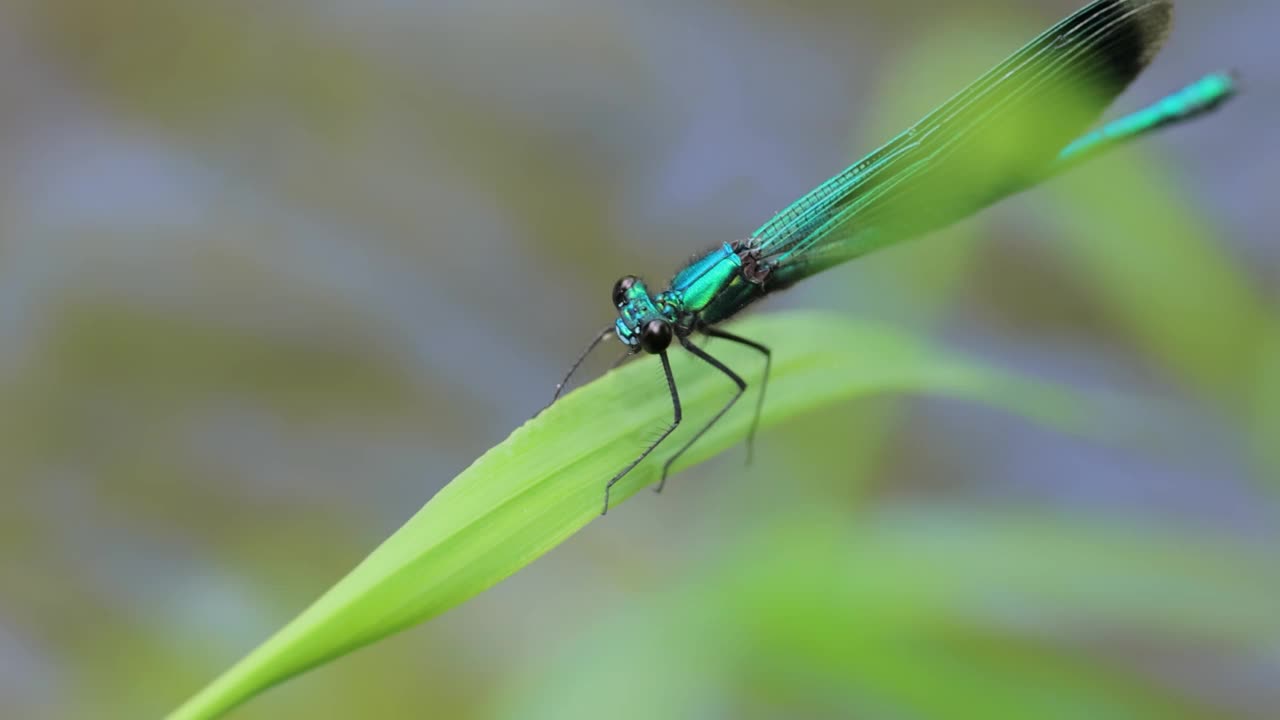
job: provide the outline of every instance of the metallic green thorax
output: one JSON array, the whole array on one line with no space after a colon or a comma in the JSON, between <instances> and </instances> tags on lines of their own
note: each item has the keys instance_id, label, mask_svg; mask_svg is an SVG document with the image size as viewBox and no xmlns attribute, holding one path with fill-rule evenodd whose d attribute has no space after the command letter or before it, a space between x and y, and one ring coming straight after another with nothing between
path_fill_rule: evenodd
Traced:
<instances>
[{"instance_id":1,"label":"metallic green thorax","mask_svg":"<svg viewBox=\"0 0 1280 720\"><path fill-rule=\"evenodd\" d=\"M731 284L738 279L743 262L730 244L724 243L720 247L693 261L673 278L668 289L655 297L651 297L644 283L637 281L627 292L624 304L620 306L616 329L618 337L629 346L635 346L639 341L640 330L649 320L660 319L689 330L694 317L700 313Z\"/></svg>"},{"instance_id":2,"label":"metallic green thorax","mask_svg":"<svg viewBox=\"0 0 1280 720\"><path fill-rule=\"evenodd\" d=\"M743 263L730 244L724 243L721 247L694 261L672 279L670 289L661 296L673 306L686 313L699 313L737 276Z\"/></svg>"}]
</instances>

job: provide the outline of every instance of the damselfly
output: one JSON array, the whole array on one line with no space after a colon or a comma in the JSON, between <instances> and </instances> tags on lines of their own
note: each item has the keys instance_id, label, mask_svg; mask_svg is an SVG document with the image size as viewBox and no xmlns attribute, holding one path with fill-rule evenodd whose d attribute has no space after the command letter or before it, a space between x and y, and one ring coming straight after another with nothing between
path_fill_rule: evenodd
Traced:
<instances>
[{"instance_id":1,"label":"damselfly","mask_svg":"<svg viewBox=\"0 0 1280 720\"><path fill-rule=\"evenodd\" d=\"M610 489L658 447L683 420L679 395L667 353L673 341L732 380L738 389L729 401L666 461L657 490L663 489L671 465L728 412L748 388L743 377L690 340L696 332L758 350L765 360L764 379L747 443L749 451L765 396L772 352L763 344L716 327L759 299L834 265L956 221L1004 197L1030 187L1126 141L1213 110L1236 91L1232 75L1214 72L1142 109L1091 132L1084 132L1152 59L1165 40L1172 23L1173 0L1096 0L1049 29L901 134L781 211L745 239L723 243L680 269L665 290L654 295L637 276L619 279L611 296L619 317L593 340L556 389L556 399L592 350L609 336L616 336L630 352L659 355L673 405L673 421L641 454L606 482L603 512L608 510Z\"/></svg>"}]
</instances>

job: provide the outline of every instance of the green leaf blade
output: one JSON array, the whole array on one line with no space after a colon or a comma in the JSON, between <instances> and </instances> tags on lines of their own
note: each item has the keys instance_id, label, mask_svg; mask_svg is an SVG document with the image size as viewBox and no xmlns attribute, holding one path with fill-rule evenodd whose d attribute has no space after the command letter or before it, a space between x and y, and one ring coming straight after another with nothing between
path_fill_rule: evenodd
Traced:
<instances>
[{"instance_id":1,"label":"green leaf blade","mask_svg":"<svg viewBox=\"0 0 1280 720\"><path fill-rule=\"evenodd\" d=\"M630 461L671 418L671 405L659 366L650 358L632 363L573 392L513 432L454 479L358 566L304 612L172 714L172 719L214 718L266 688L317 665L446 611L487 589L539 557L599 516L605 482ZM756 317L735 325L735 332L765 340L774 347L774 366L760 427L776 425L805 412L858 397L903 392L940 394L976 400L1054 424L1075 425L1072 399L1047 385L990 370L943 352L919 339L822 313L789 313ZM685 423L663 448L672 453L731 396L733 386L725 377L681 351L671 356L685 410ZM673 469L678 471L705 461L742 440L750 424L755 397L751 391L730 414L699 441ZM657 478L667 454L659 451L613 488L611 510ZM710 349L753 383L764 367L760 357L720 343Z\"/></svg>"}]
</instances>

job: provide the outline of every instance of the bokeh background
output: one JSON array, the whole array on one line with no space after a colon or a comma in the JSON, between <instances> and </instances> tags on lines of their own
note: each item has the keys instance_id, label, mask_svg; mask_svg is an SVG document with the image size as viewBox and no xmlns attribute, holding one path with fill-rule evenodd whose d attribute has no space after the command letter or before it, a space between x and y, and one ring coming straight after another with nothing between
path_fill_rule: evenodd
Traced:
<instances>
[{"instance_id":1,"label":"bokeh background","mask_svg":"<svg viewBox=\"0 0 1280 720\"><path fill-rule=\"evenodd\" d=\"M625 272L664 280L690 253L749 232L774 211L896 132L1078 4L1080 0L603 2L582 0L243 2L9 0L0 9L0 716L7 718L159 717L283 624L358 561L469 462L538 410L576 351L610 318L609 288ZM1275 189L1280 183L1280 5L1271 0L1184 1L1164 53L1116 107L1130 110L1213 69L1239 69L1245 93L1212 118L1172 130L929 238L851 263L768 302L762 312L813 306L889 323L1004 367L1112 399L1090 433L1071 436L965 402L893 397L823 412L764 434L751 469L734 452L677 478L663 497L642 494L511 579L445 616L285 684L237 711L235 717L645 718L918 717L1273 717L1280 697L1280 247Z\"/></svg>"}]
</instances>

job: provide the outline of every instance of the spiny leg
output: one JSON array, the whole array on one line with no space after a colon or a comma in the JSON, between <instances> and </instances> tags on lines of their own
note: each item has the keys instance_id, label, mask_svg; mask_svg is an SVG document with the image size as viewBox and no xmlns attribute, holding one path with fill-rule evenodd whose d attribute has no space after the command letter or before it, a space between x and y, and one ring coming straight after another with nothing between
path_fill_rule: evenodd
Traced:
<instances>
[{"instance_id":1,"label":"spiny leg","mask_svg":"<svg viewBox=\"0 0 1280 720\"><path fill-rule=\"evenodd\" d=\"M673 404L673 421L656 440L651 443L643 453L618 473L607 483L604 498L604 504L601 516L606 515L609 507L609 499L611 488L656 449L676 428L682 420L682 409L676 385L667 353L663 351L660 356Z\"/></svg>"},{"instance_id":2,"label":"spiny leg","mask_svg":"<svg viewBox=\"0 0 1280 720\"><path fill-rule=\"evenodd\" d=\"M598 334L580 355L560 383L556 386L554 395L552 400L547 407L553 404L558 400L569 381L596 347L614 332L613 327L607 327Z\"/></svg>"},{"instance_id":3,"label":"spiny leg","mask_svg":"<svg viewBox=\"0 0 1280 720\"><path fill-rule=\"evenodd\" d=\"M705 327L704 332L709 336L719 338L740 344L755 349L764 355L766 360L765 369L755 412L747 439L748 464L752 461L754 441L763 407L769 379L771 372L772 354L770 348L760 343L728 332L714 327Z\"/></svg>"},{"instance_id":4,"label":"spiny leg","mask_svg":"<svg viewBox=\"0 0 1280 720\"><path fill-rule=\"evenodd\" d=\"M674 454L664 464L660 482L654 492L661 492L667 479L671 466L680 457L726 414L729 410L746 391L747 384L741 377L718 360L696 346L686 337L680 337L679 341L683 347L696 356L722 372L737 384L738 389L734 396L725 404L717 414Z\"/></svg>"}]
</instances>

